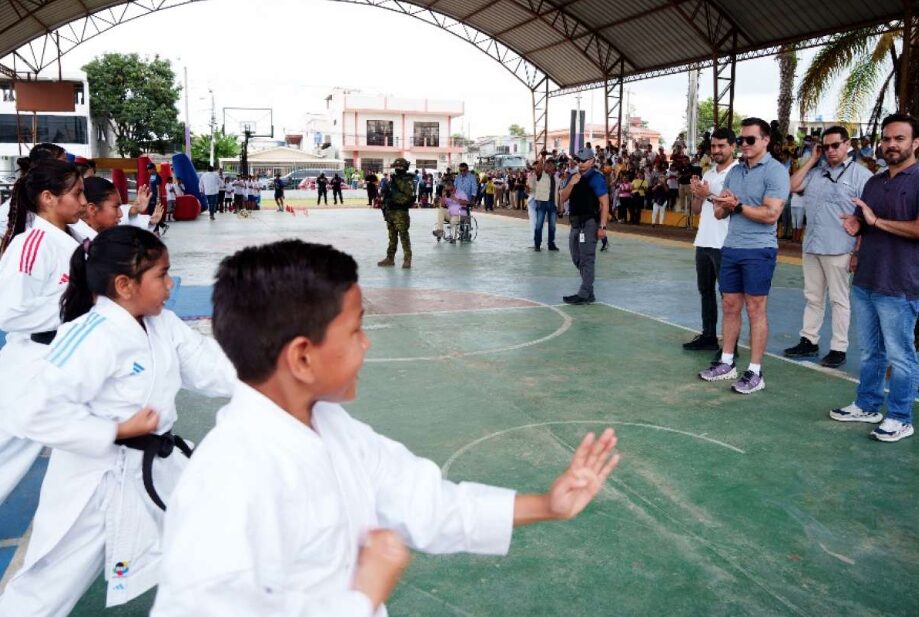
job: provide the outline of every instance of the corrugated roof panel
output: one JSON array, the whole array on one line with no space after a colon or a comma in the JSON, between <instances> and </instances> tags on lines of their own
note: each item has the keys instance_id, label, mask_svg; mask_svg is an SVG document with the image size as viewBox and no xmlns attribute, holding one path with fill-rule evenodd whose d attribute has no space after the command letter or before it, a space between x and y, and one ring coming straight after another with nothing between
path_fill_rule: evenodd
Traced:
<instances>
[{"instance_id":1,"label":"corrugated roof panel","mask_svg":"<svg viewBox=\"0 0 919 617\"><path fill-rule=\"evenodd\" d=\"M589 81L601 80L603 77L597 69L587 61L582 53L571 43L566 43L561 46L531 54L533 61L539 66L543 67L552 74L560 75L563 80L557 84L564 87Z\"/></svg>"},{"instance_id":2,"label":"corrugated roof panel","mask_svg":"<svg viewBox=\"0 0 919 617\"><path fill-rule=\"evenodd\" d=\"M509 44L515 48L525 52L556 43L562 42L567 40L563 34L553 29L547 24L541 21L536 21L524 24L520 27L506 33L503 38L507 40Z\"/></svg>"},{"instance_id":3,"label":"corrugated roof panel","mask_svg":"<svg viewBox=\"0 0 919 617\"><path fill-rule=\"evenodd\" d=\"M680 24L688 26L674 9L649 14L641 20L632 21L605 30L601 33L609 40L615 41L627 58L637 67L641 68L657 66L671 62L680 57L696 58L700 56L711 55L711 51L694 30L680 31Z\"/></svg>"},{"instance_id":4,"label":"corrugated roof panel","mask_svg":"<svg viewBox=\"0 0 919 617\"><path fill-rule=\"evenodd\" d=\"M533 15L515 3L507 0L499 0L484 10L478 13L469 20L470 25L486 33L495 33L519 24Z\"/></svg>"},{"instance_id":5,"label":"corrugated roof panel","mask_svg":"<svg viewBox=\"0 0 919 617\"><path fill-rule=\"evenodd\" d=\"M623 51L631 65L627 75L641 74L642 69L676 67L710 55L709 45L673 7L677 4L687 11L696 9L696 2L675 3L671 0L550 0L534 10L544 13L555 4L574 20L580 20L574 31L576 35L589 30L597 31L614 47ZM570 43L543 49L561 39L562 20L556 21L555 27L545 23L552 15L541 18L522 0L401 0L407 4L426 7L457 19L467 18L470 26L492 36L507 31L499 41L516 50L536 50L530 60L545 71L555 83L565 86L603 79L601 65L608 55L593 48L588 52L589 60ZM706 0L721 9L747 35L739 40L739 52L766 48L777 44L902 18L902 0ZM44 0L45 4L36 14L44 25L32 19L19 17L9 4L0 0L0 57L43 35L46 26L53 29L101 8L124 6L125 0ZM636 17L614 27L602 27L629 17ZM586 38L578 38L576 42L584 43ZM697 12L700 20L705 12Z\"/></svg>"},{"instance_id":6,"label":"corrugated roof panel","mask_svg":"<svg viewBox=\"0 0 919 617\"><path fill-rule=\"evenodd\" d=\"M610 2L610 0L582 0L563 5L566 11L580 19L595 26L600 26L633 17L640 17L648 11L671 3L667 0L631 0L627 2Z\"/></svg>"}]
</instances>

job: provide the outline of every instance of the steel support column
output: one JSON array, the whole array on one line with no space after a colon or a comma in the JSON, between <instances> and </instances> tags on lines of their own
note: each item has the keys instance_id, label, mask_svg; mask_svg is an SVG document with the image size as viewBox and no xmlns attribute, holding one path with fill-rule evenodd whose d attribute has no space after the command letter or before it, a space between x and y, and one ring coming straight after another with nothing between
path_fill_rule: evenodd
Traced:
<instances>
[{"instance_id":1,"label":"steel support column","mask_svg":"<svg viewBox=\"0 0 919 617\"><path fill-rule=\"evenodd\" d=\"M611 142L610 122L612 118L616 119L616 147L621 149L622 143L623 90L624 82L624 61L620 60L618 68L618 74L615 79L611 80L608 75L604 85L605 101L605 137L607 142Z\"/></svg>"},{"instance_id":2,"label":"steel support column","mask_svg":"<svg viewBox=\"0 0 919 617\"><path fill-rule=\"evenodd\" d=\"M548 77L544 77L531 89L533 118L534 158L538 156L539 151L547 148L548 120L549 86Z\"/></svg>"},{"instance_id":3,"label":"steel support column","mask_svg":"<svg viewBox=\"0 0 919 617\"><path fill-rule=\"evenodd\" d=\"M714 128L717 129L723 126L730 128L733 126L733 110L736 74L736 68L737 56L736 52L737 42L737 35L736 31L731 34L731 51L725 56L719 57L717 51L713 56L713 84L714 88L713 107L713 114ZM704 127L706 131L708 127Z\"/></svg>"}]
</instances>

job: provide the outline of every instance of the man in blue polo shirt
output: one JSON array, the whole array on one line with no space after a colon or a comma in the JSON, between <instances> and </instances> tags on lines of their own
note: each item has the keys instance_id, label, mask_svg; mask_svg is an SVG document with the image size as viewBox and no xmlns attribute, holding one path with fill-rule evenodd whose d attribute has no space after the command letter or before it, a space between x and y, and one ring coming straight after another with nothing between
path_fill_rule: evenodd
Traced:
<instances>
[{"instance_id":1,"label":"man in blue polo shirt","mask_svg":"<svg viewBox=\"0 0 919 617\"><path fill-rule=\"evenodd\" d=\"M603 175L593 167L595 154L591 148L584 147L574 157L578 163L578 171L571 178L560 194L558 204L569 202L570 222L569 249L573 263L578 269L582 280L578 293L563 297L563 301L568 304L580 305L593 303L595 299L593 287L595 275L596 249L598 241L606 237L606 229L609 213L609 206L607 186Z\"/></svg>"},{"instance_id":2,"label":"man in blue polo shirt","mask_svg":"<svg viewBox=\"0 0 919 617\"><path fill-rule=\"evenodd\" d=\"M842 215L845 230L851 235L862 236L858 262L852 284L852 306L861 349L861 367L855 402L845 407L832 410L829 414L832 419L845 422L881 423L869 435L882 442L895 442L914 434L912 409L919 379L919 369L914 343L914 330L919 312L919 166L915 154L919 144L919 121L911 115L893 114L882 121L882 151L889 168L867 181L854 214ZM891 369L886 419L880 411L885 399L885 375L888 365Z\"/></svg>"},{"instance_id":3,"label":"man in blue polo shirt","mask_svg":"<svg viewBox=\"0 0 919 617\"><path fill-rule=\"evenodd\" d=\"M738 379L734 358L742 323L742 309L746 307L751 333L751 361L747 371L732 385L733 392L748 394L764 389L765 383L761 366L768 334L766 307L778 251L776 225L789 194L790 185L788 171L768 153L770 126L761 118L748 118L742 121L742 131L739 139L743 161L728 172L721 195L712 199L716 219L730 217L728 233L723 246L719 282L723 297L723 350L720 358L698 374L706 382Z\"/></svg>"}]
</instances>

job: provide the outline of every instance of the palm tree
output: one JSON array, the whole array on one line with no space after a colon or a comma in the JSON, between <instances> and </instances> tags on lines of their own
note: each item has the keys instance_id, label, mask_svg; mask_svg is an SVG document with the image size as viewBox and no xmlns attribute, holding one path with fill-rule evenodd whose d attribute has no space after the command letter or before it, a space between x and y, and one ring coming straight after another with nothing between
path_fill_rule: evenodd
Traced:
<instances>
[{"instance_id":1,"label":"palm tree","mask_svg":"<svg viewBox=\"0 0 919 617\"><path fill-rule=\"evenodd\" d=\"M838 119L844 122L857 122L870 103L873 103L869 123L869 133L874 133L883 112L890 84L894 84L894 91L898 92L900 56L897 50L897 43L902 41L902 27L898 27L878 36L872 29L859 29L837 34L823 47L819 50L808 67L798 88L798 98L802 121L807 113L814 110L838 77L845 75L836 111Z\"/></svg>"},{"instance_id":2,"label":"palm tree","mask_svg":"<svg viewBox=\"0 0 919 617\"><path fill-rule=\"evenodd\" d=\"M776 57L780 70L780 86L778 98L777 118L782 139L787 135L790 122L791 109L794 99L793 91L798 59L793 45L785 45Z\"/></svg>"}]
</instances>

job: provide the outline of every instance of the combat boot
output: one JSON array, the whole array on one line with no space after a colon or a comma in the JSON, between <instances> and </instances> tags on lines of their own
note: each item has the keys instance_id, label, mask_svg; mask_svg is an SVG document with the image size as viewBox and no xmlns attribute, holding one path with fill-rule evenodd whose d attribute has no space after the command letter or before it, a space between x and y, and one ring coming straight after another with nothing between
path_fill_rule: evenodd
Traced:
<instances>
[{"instance_id":1,"label":"combat boot","mask_svg":"<svg viewBox=\"0 0 919 617\"><path fill-rule=\"evenodd\" d=\"M405 257L403 263L402 268L405 269L410 269L411 267L411 258L409 257Z\"/></svg>"},{"instance_id":2,"label":"combat boot","mask_svg":"<svg viewBox=\"0 0 919 617\"><path fill-rule=\"evenodd\" d=\"M395 262L393 257L387 256L386 258L378 262L377 265L381 267L390 267L395 266Z\"/></svg>"}]
</instances>

